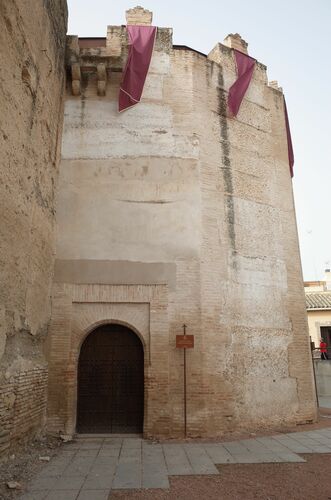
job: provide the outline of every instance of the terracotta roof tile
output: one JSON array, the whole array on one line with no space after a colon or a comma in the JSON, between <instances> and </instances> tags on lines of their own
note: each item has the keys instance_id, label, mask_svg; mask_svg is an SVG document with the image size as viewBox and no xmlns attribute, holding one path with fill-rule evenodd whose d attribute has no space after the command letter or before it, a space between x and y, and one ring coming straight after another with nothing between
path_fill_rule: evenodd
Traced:
<instances>
[{"instance_id":1,"label":"terracotta roof tile","mask_svg":"<svg viewBox=\"0 0 331 500\"><path fill-rule=\"evenodd\" d=\"M324 292L306 292L306 306L307 310L318 309L331 309L331 291L326 291Z\"/></svg>"}]
</instances>

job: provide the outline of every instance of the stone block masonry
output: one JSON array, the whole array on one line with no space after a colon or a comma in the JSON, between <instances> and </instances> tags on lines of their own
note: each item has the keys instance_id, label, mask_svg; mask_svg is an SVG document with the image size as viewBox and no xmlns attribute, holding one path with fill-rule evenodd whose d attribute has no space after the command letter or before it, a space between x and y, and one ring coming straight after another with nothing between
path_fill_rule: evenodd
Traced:
<instances>
[{"instance_id":1,"label":"stone block masonry","mask_svg":"<svg viewBox=\"0 0 331 500\"><path fill-rule=\"evenodd\" d=\"M0 165L0 392L0 449L6 450L20 439L32 437L44 429L46 402L47 367L42 348L50 315L50 294L54 262L54 231L55 215L54 200L58 176L58 163L61 140L63 109L63 95L65 76L65 40L67 21L67 8L65 0L35 0L31 2L15 0L0 2L0 59L1 63L0 94L0 146L1 156Z\"/></svg>"}]
</instances>

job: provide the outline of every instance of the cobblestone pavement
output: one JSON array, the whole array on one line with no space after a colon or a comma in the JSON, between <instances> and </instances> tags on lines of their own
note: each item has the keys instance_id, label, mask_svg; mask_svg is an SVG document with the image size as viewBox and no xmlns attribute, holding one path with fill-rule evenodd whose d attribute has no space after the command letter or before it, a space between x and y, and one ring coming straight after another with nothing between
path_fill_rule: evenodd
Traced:
<instances>
[{"instance_id":1,"label":"cobblestone pavement","mask_svg":"<svg viewBox=\"0 0 331 500\"><path fill-rule=\"evenodd\" d=\"M112 490L116 489L161 488L169 488L169 475L207 475L220 474L215 464L275 463L302 462L306 461L297 454L322 453L331 453L331 427L312 431L299 432L220 443L153 444L138 438L104 437L79 438L74 442L65 444L57 456L50 461L28 485L28 491L19 498L25 500L107 500Z\"/></svg>"}]
</instances>

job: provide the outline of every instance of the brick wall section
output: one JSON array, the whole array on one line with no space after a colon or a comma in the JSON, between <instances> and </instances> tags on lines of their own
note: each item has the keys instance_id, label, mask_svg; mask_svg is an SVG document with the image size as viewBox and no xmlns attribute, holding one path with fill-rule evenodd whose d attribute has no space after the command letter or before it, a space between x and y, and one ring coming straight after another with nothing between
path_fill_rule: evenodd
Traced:
<instances>
[{"instance_id":1,"label":"brick wall section","mask_svg":"<svg viewBox=\"0 0 331 500\"><path fill-rule=\"evenodd\" d=\"M7 383L0 386L1 395L0 404L0 413L1 417L0 424L0 453L8 451L10 444L10 433L12 429L14 412L13 410L15 401L15 385L13 381Z\"/></svg>"},{"instance_id":2,"label":"brick wall section","mask_svg":"<svg viewBox=\"0 0 331 500\"><path fill-rule=\"evenodd\" d=\"M0 420L8 427L10 422L10 437L14 440L24 436L32 436L43 427L46 401L44 387L46 376L42 344L47 332L47 327L50 315L50 295L54 262L54 230L55 216L54 199L58 176L58 164L63 112L63 93L65 78L64 58L67 17L66 0L36 0L29 2L22 0L0 2L0 49L1 69L0 92L0 146L1 154L0 189L0 212L2 216L0 231L0 398L1 403ZM15 398L14 407L2 402L9 399Z\"/></svg>"},{"instance_id":3,"label":"brick wall section","mask_svg":"<svg viewBox=\"0 0 331 500\"><path fill-rule=\"evenodd\" d=\"M127 112L118 114L117 103L121 72L127 50L125 28L111 26L107 47L82 48L80 56L84 75L81 96L72 95L72 86L68 81L59 189L57 258L59 269L64 261L82 272L74 277L62 270L58 286L70 289L54 293L54 326L63 312L64 303L68 316L62 318L66 330L50 326L56 350L50 346L50 392L56 377L67 379L65 388L52 396L49 420L51 426L74 432L76 368L81 336L95 322L105 319L103 305L116 316L126 311L128 324L132 319L130 304L146 300L144 285L132 285L129 272L115 278L107 264L129 263L133 281L143 269L145 281L153 289L154 265L174 269L175 279L164 277L167 284L167 304L150 303L150 367L146 367L148 392L145 409L145 435L178 437L183 435L183 352L175 347L175 338L185 322L195 338L195 348L187 352L188 433L192 436L220 436L226 432L284 425L316 419L312 368L309 356L306 315L291 181L288 164L282 92L268 85L266 67L257 62L251 83L235 120L226 116L228 90L237 77L233 50L218 43L207 57L188 49L174 49L171 44L171 29L163 28L158 31L154 52L141 103ZM98 96L95 67L100 58L109 65L110 75L105 97ZM121 312L112 305L121 298L129 306ZM110 64L105 57L115 38L113 57ZM98 285L101 265L104 269L102 285ZM88 269L90 284L83 281ZM92 296L98 305L89 306ZM68 334L71 340L68 358Z\"/></svg>"},{"instance_id":4,"label":"brick wall section","mask_svg":"<svg viewBox=\"0 0 331 500\"><path fill-rule=\"evenodd\" d=\"M48 373L46 367L41 367L26 371L20 372L15 381L15 400L13 420L13 426L11 435L12 439L16 440L31 432L38 432L42 431L45 419Z\"/></svg>"},{"instance_id":5,"label":"brick wall section","mask_svg":"<svg viewBox=\"0 0 331 500\"><path fill-rule=\"evenodd\" d=\"M9 382L0 386L0 452L8 451L10 444L14 445L17 441L42 432L45 421L45 417L47 394L47 383L48 371L46 365L28 370L21 371Z\"/></svg>"},{"instance_id":6,"label":"brick wall section","mask_svg":"<svg viewBox=\"0 0 331 500\"><path fill-rule=\"evenodd\" d=\"M47 351L49 370L48 401L48 430L52 433L74 434L76 424L77 386L77 371L80 347L88 334L99 325L115 322L126 325L139 335L144 346L145 386L145 403L144 436L169 436L169 337L168 312L168 291L166 285L130 285L124 286L91 284L87 285L65 285L54 285L53 296L53 309L49 332Z\"/></svg>"}]
</instances>

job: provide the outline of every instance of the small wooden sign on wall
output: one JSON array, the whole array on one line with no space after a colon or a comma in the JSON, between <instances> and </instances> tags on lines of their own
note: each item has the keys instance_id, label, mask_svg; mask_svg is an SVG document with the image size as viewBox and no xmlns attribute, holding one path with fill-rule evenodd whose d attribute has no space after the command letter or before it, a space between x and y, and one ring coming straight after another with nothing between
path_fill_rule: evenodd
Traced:
<instances>
[{"instance_id":1,"label":"small wooden sign on wall","mask_svg":"<svg viewBox=\"0 0 331 500\"><path fill-rule=\"evenodd\" d=\"M190 348L194 348L194 335L187 335L183 334L185 335L176 335L176 348L185 348L183 349Z\"/></svg>"}]
</instances>

